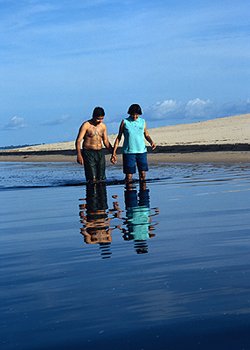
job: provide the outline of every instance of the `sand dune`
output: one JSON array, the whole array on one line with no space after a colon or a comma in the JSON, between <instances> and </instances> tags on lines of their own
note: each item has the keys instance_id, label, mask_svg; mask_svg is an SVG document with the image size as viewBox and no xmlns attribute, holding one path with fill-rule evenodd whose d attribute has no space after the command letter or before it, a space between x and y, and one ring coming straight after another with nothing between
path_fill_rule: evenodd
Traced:
<instances>
[{"instance_id":1,"label":"sand dune","mask_svg":"<svg viewBox=\"0 0 250 350\"><path fill-rule=\"evenodd\" d=\"M159 145L182 145L195 144L199 145L206 144L227 144L246 143L250 143L250 114L215 119L203 122L193 123L194 124L179 125L167 127L152 129L152 134Z\"/></svg>"},{"instance_id":2,"label":"sand dune","mask_svg":"<svg viewBox=\"0 0 250 350\"><path fill-rule=\"evenodd\" d=\"M236 144L241 143L246 144L250 143L250 114L246 114L229 117L219 118L207 121L188 124L183 124L149 129L150 134L155 142L160 146L189 145L227 144ZM65 142L33 146L17 149L22 152L33 151L71 150L74 150L74 141L69 142ZM109 135L111 143L113 143L116 135Z\"/></svg>"}]
</instances>

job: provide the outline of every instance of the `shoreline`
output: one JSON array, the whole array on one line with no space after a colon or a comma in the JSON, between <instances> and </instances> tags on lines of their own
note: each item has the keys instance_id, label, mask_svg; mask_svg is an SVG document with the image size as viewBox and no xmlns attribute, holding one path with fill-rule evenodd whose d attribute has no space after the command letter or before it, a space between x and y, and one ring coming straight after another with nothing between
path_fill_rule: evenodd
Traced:
<instances>
[{"instance_id":1,"label":"shoreline","mask_svg":"<svg viewBox=\"0 0 250 350\"><path fill-rule=\"evenodd\" d=\"M250 151L198 151L192 152L160 152L148 153L148 161L149 165L161 165L169 163L250 163ZM67 152L57 152L53 154L52 152L18 152L18 154L11 154L11 152L0 152L0 162L57 162L76 163L76 155L70 151L68 155ZM113 166L109 161L110 155L106 154L106 166ZM118 154L118 161L116 165L122 165L122 158L121 154Z\"/></svg>"}]
</instances>

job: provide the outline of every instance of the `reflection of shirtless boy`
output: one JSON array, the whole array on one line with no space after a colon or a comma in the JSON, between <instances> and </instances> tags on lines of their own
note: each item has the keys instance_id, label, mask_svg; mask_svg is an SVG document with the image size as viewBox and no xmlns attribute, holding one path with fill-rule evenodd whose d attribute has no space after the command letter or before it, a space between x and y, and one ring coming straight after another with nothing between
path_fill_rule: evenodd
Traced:
<instances>
[{"instance_id":1,"label":"reflection of shirtless boy","mask_svg":"<svg viewBox=\"0 0 250 350\"><path fill-rule=\"evenodd\" d=\"M97 106L93 111L92 119L89 120L83 123L81 126L75 143L77 152L77 162L82 165L84 165L86 180L91 181L105 180L105 157L102 148L102 143L112 154L112 147L108 139L107 130L106 126L103 122L104 117L105 113L103 108Z\"/></svg>"}]
</instances>

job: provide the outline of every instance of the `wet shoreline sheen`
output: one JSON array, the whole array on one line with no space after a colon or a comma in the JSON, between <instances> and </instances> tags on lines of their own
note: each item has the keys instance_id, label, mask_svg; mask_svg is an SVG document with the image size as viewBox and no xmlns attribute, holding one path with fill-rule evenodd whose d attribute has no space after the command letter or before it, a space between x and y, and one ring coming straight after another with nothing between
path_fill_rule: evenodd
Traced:
<instances>
[{"instance_id":1,"label":"wet shoreline sheen","mask_svg":"<svg viewBox=\"0 0 250 350\"><path fill-rule=\"evenodd\" d=\"M171 150L159 152L148 152L148 158L149 164L155 165L161 163L250 163L250 156L249 145L245 145L242 150L242 147L237 148L237 147L225 150L219 147L215 150L209 151L209 147L202 151L199 147L192 150L190 148L179 150L178 153L175 149ZM0 152L0 162L64 162L75 163L76 161L75 151L71 150L65 151L58 150L58 151L22 152L23 151L15 152L17 151ZM107 166L112 165L109 163L110 155L106 153L106 160ZM118 155L118 164L121 164L121 155ZM247 147L244 151L245 146Z\"/></svg>"}]
</instances>

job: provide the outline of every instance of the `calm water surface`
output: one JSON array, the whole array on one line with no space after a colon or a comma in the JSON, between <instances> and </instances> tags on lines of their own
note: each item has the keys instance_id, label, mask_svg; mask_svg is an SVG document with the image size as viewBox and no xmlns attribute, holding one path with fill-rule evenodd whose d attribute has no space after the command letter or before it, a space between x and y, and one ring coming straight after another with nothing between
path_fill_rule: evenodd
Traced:
<instances>
[{"instance_id":1,"label":"calm water surface","mask_svg":"<svg viewBox=\"0 0 250 350\"><path fill-rule=\"evenodd\" d=\"M137 182L127 190L120 181L123 177L119 168L109 168L107 185L89 187L85 185L81 169L75 165L59 163L0 163L1 218L0 226L1 256L1 278L0 349L133 349L250 349L250 165L160 165L149 170L147 187L140 187Z\"/></svg>"}]
</instances>

